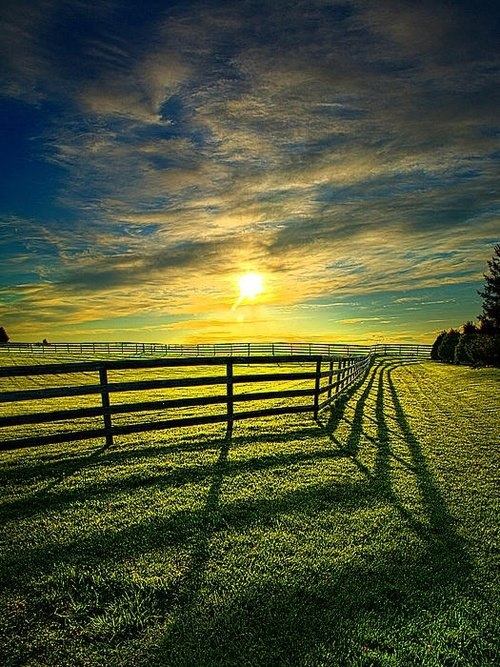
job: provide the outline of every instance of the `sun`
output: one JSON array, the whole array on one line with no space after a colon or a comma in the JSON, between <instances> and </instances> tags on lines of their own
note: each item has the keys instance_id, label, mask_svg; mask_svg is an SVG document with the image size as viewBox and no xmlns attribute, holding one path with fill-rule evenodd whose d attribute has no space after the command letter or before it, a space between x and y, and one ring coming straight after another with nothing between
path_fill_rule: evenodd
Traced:
<instances>
[{"instance_id":1,"label":"sun","mask_svg":"<svg viewBox=\"0 0 500 667\"><path fill-rule=\"evenodd\" d=\"M247 299L254 299L263 292L264 287L262 274L254 272L248 272L239 277L240 300Z\"/></svg>"}]
</instances>

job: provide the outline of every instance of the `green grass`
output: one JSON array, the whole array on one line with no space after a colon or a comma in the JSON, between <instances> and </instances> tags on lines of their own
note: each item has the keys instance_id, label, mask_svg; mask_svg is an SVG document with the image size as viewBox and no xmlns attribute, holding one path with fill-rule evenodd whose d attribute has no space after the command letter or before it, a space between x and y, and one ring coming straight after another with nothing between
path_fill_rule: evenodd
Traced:
<instances>
[{"instance_id":1,"label":"green grass","mask_svg":"<svg viewBox=\"0 0 500 667\"><path fill-rule=\"evenodd\" d=\"M237 423L230 444L219 426L154 433L123 438L107 451L97 441L2 453L1 458L1 628L3 665L201 666L407 666L497 665L497 557L499 371L384 360L377 363L353 395L318 425L305 415Z\"/></svg>"}]
</instances>

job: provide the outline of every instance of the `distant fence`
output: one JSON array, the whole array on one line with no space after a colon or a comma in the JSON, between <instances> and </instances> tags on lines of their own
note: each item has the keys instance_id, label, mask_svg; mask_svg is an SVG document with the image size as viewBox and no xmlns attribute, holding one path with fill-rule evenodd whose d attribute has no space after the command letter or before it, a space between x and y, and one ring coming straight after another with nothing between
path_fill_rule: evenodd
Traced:
<instances>
[{"instance_id":1,"label":"distant fence","mask_svg":"<svg viewBox=\"0 0 500 667\"><path fill-rule=\"evenodd\" d=\"M403 344L386 343L370 345L331 343L284 342L264 343L226 343L174 344L119 342L84 342L80 343L62 343L44 344L38 343L9 343L0 345L0 352L25 352L42 355L59 354L118 354L126 356L170 356L174 357L247 356L318 355L365 356L369 354L381 355L379 354L430 358L431 345L423 344Z\"/></svg>"},{"instance_id":2,"label":"distant fence","mask_svg":"<svg viewBox=\"0 0 500 667\"><path fill-rule=\"evenodd\" d=\"M0 367L0 378L35 378L35 383L41 386L39 379L43 376L53 376L67 380L72 373L95 373L95 381L87 384L0 391L0 404L84 396L94 394L100 396L100 406L86 407L0 416L0 429L4 428L96 417L102 418L102 427L3 440L0 444L1 450L98 438L104 438L107 445L112 445L114 435L124 435L147 431L225 422L230 435L235 421L275 415L299 413L312 413L314 418L367 371L373 355L341 357L296 354L276 356L247 356L203 357L113 360L72 363ZM111 405L110 396L119 392L147 391L170 388L205 387L215 385L226 386L222 394L124 403ZM113 371L196 367L200 366L220 366L223 372L217 375L196 377L190 376L121 382L111 381ZM224 413L182 417L162 420L113 425L113 415L178 409L218 404L226 406ZM310 387L275 391L270 390L236 393L234 388L241 384L270 384L283 381L310 381ZM235 406L241 403L294 397L308 400L301 404L242 411L235 411ZM299 369L292 372L236 373L235 369L240 365L275 365L295 364ZM315 370L301 371L300 364L310 364Z\"/></svg>"}]
</instances>

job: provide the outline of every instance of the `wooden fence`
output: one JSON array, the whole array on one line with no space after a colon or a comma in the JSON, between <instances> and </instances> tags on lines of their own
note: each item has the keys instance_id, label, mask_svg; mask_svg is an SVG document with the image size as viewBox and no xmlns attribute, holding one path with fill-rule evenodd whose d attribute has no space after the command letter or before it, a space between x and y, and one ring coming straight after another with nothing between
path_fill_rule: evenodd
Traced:
<instances>
[{"instance_id":1,"label":"wooden fence","mask_svg":"<svg viewBox=\"0 0 500 667\"><path fill-rule=\"evenodd\" d=\"M284 342L264 343L252 343L248 342L230 343L171 344L124 342L98 342L64 343L44 344L38 343L9 343L0 345L0 352L27 353L40 355L63 354L109 355L118 354L125 356L150 356L155 355L179 357L220 356L261 356L320 355L365 356L369 354L379 354L430 358L431 345L423 344L385 343L370 345L331 343Z\"/></svg>"},{"instance_id":2,"label":"wooden fence","mask_svg":"<svg viewBox=\"0 0 500 667\"><path fill-rule=\"evenodd\" d=\"M0 444L0 450L97 438L103 438L108 446L112 444L114 436L164 429L226 422L229 436L235 421L282 414L311 413L316 420L319 412L328 407L337 396L344 392L368 369L373 355L342 357L315 355L283 355L278 357L267 356L241 356L111 360L71 363L0 367L0 378L39 378L43 376L55 376L67 381L72 373L95 373L95 383L3 391L0 395L0 404L92 395L100 395L100 405L96 406L0 416L0 429L20 426L97 417L103 419L100 427L4 440ZM154 390L170 388L206 387L215 385L226 386L221 394L115 404L109 398L116 393ZM129 370L189 368L201 366L221 367L222 372L216 375L190 376L118 382L109 377L116 371ZM171 418L137 423L113 424L113 415L168 410L209 405L225 405L224 413ZM246 402L299 397L307 400L301 404L237 411L234 407ZM237 373L237 366L294 364L299 369L292 372L279 372ZM268 384L284 381L310 381L310 386L276 391L269 390ZM235 386L249 383L253 386L265 383L264 391L235 392ZM300 364L312 365L314 370L300 370Z\"/></svg>"}]
</instances>

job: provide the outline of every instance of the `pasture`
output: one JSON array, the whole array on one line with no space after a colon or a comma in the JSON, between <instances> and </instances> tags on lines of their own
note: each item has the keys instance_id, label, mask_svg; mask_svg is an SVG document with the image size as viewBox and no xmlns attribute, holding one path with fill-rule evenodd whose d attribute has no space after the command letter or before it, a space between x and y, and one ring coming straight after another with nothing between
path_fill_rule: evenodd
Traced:
<instances>
[{"instance_id":1,"label":"pasture","mask_svg":"<svg viewBox=\"0 0 500 667\"><path fill-rule=\"evenodd\" d=\"M2 665L201 666L291 666L493 665L497 663L498 577L496 570L498 494L499 370L457 367L379 357L360 385L315 424L310 415L281 415L237 423L229 441L221 424L121 436L107 449L101 439L1 452L1 619Z\"/></svg>"}]
</instances>

